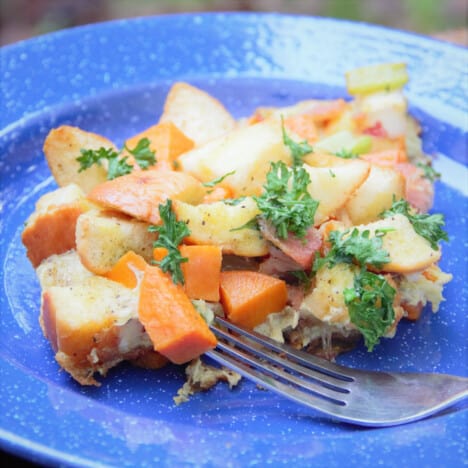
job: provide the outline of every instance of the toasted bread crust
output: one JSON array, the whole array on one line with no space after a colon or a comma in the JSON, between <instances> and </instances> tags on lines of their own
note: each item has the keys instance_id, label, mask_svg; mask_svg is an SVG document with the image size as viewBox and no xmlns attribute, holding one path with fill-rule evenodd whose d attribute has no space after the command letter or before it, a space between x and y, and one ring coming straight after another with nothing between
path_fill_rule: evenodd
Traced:
<instances>
[{"instance_id":1,"label":"toasted bread crust","mask_svg":"<svg viewBox=\"0 0 468 468\"><path fill-rule=\"evenodd\" d=\"M177 82L171 88L167 96L160 122L172 122L197 145L201 145L234 129L236 123L234 119L221 102L201 89L184 82Z\"/></svg>"},{"instance_id":2,"label":"toasted bread crust","mask_svg":"<svg viewBox=\"0 0 468 468\"><path fill-rule=\"evenodd\" d=\"M42 296L40 321L45 337L49 340L56 355L57 362L76 380L83 385L96 385L95 373L103 374L123 360L136 359L151 349L152 345L137 317L137 308L138 292L124 287L113 281L97 276L92 276L78 282L65 286L52 286L44 290Z\"/></svg>"},{"instance_id":3,"label":"toasted bread crust","mask_svg":"<svg viewBox=\"0 0 468 468\"><path fill-rule=\"evenodd\" d=\"M95 165L79 173L80 166L79 162L75 159L81 156L81 149L91 149L96 150L102 147L116 149L112 142L100 135L71 126L64 125L50 131L45 141L43 149L50 169L58 185L63 186L74 183L81 187L85 193L89 192L94 186L105 181L107 177L107 172L105 168L100 165Z\"/></svg>"},{"instance_id":4,"label":"toasted bread crust","mask_svg":"<svg viewBox=\"0 0 468 468\"><path fill-rule=\"evenodd\" d=\"M115 212L89 211L78 218L76 226L76 244L78 253L83 264L87 269L96 274L103 275L110 271L120 257L130 250L142 256L149 262L152 258L152 247L157 235L148 231L148 224L128 217L119 213Z\"/></svg>"},{"instance_id":5,"label":"toasted bread crust","mask_svg":"<svg viewBox=\"0 0 468 468\"><path fill-rule=\"evenodd\" d=\"M26 226L22 233L22 241L27 251L27 255L33 266L35 268L45 259L53 255L61 254L75 248L75 230L78 217L90 208L90 204L86 200L81 189L73 183L42 196L36 204L36 209L26 222Z\"/></svg>"},{"instance_id":6,"label":"toasted bread crust","mask_svg":"<svg viewBox=\"0 0 468 468\"><path fill-rule=\"evenodd\" d=\"M45 259L52 255L64 253L75 248L75 230L77 219L83 212L82 206L78 204L72 204L64 206L58 207L36 218L34 223L27 226L22 233L22 241L27 250L27 255L33 266L36 267Z\"/></svg>"}]
</instances>

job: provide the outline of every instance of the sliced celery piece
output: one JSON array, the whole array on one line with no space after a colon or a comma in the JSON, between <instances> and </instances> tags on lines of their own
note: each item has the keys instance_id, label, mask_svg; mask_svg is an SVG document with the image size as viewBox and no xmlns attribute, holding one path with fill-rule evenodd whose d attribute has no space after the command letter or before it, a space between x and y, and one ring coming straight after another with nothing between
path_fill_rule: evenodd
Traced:
<instances>
[{"instance_id":1,"label":"sliced celery piece","mask_svg":"<svg viewBox=\"0 0 468 468\"><path fill-rule=\"evenodd\" d=\"M347 130L343 130L315 143L314 148L315 152L319 152L321 151L334 154L340 152L345 151L356 155L363 154L370 151L372 140L369 136L365 135L360 136L356 136L351 132Z\"/></svg>"},{"instance_id":2,"label":"sliced celery piece","mask_svg":"<svg viewBox=\"0 0 468 468\"><path fill-rule=\"evenodd\" d=\"M388 63L366 66L352 70L346 73L346 79L347 89L350 94L355 95L368 94L380 91L389 91L402 88L408 82L408 76L405 63Z\"/></svg>"},{"instance_id":3,"label":"sliced celery piece","mask_svg":"<svg viewBox=\"0 0 468 468\"><path fill-rule=\"evenodd\" d=\"M359 155L367 153L371 150L372 142L372 138L368 135L364 135L356 138L354 144L350 150L353 153Z\"/></svg>"}]
</instances>

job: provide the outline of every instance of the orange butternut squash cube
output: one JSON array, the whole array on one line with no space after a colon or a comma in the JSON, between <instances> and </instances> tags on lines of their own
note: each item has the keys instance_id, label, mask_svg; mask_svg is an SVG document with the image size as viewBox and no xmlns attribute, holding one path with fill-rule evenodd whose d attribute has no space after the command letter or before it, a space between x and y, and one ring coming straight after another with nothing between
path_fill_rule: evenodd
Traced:
<instances>
[{"instance_id":1,"label":"orange butternut squash cube","mask_svg":"<svg viewBox=\"0 0 468 468\"><path fill-rule=\"evenodd\" d=\"M155 152L156 164L159 167L163 165L168 168L174 169L174 162L176 158L187 151L191 150L194 146L194 142L188 137L173 123L168 121L157 124L152 126L140 133L126 140L125 146L130 149L135 148L141 139L146 138L150 141L149 148ZM127 151L123 151L123 156L128 156L128 162L134 163L134 159Z\"/></svg>"},{"instance_id":2,"label":"orange butternut squash cube","mask_svg":"<svg viewBox=\"0 0 468 468\"><path fill-rule=\"evenodd\" d=\"M189 246L183 245L180 248L181 255L189 260L181 264L181 268L185 279L185 290L188 296L192 299L202 299L207 301L218 302L220 297L219 291L222 257L222 251L221 247L213 245L193 245Z\"/></svg>"},{"instance_id":3,"label":"orange butternut squash cube","mask_svg":"<svg viewBox=\"0 0 468 468\"><path fill-rule=\"evenodd\" d=\"M237 271L225 271L221 273L221 285L220 289L221 297L221 301L228 319L234 323L246 328L251 329L264 322L267 317L270 313L279 312L286 306L287 298L287 287L284 281L274 277L253 271L235 270Z\"/></svg>"},{"instance_id":4,"label":"orange butternut squash cube","mask_svg":"<svg viewBox=\"0 0 468 468\"><path fill-rule=\"evenodd\" d=\"M105 182L95 187L88 195L89 199L106 207L117 210L136 218L154 224L160 224L159 205L164 203L168 199L180 200L189 203L199 203L205 195L205 190L202 183L187 173L158 169L151 169L143 171L137 171Z\"/></svg>"},{"instance_id":5,"label":"orange butternut squash cube","mask_svg":"<svg viewBox=\"0 0 468 468\"><path fill-rule=\"evenodd\" d=\"M173 363L182 364L190 361L216 346L217 341L207 324L195 308L181 284L174 284L170 276L156 266L147 266L141 284L138 309L139 318L151 340L156 351L165 356Z\"/></svg>"}]
</instances>

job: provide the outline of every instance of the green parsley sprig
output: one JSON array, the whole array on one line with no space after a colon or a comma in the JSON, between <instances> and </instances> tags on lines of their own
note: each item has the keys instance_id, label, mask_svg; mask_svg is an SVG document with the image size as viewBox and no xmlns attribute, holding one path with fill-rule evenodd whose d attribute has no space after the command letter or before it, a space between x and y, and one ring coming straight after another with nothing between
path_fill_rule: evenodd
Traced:
<instances>
[{"instance_id":1,"label":"green parsley sprig","mask_svg":"<svg viewBox=\"0 0 468 468\"><path fill-rule=\"evenodd\" d=\"M397 201L394 199L391 207L389 210L385 210L380 216L384 218L390 217L396 214L401 214L407 217L417 234L428 240L433 250L439 250L438 242L443 240L448 242L448 233L441 228L445 225L443 214L438 214L416 213L411 207L407 201L403 199Z\"/></svg>"},{"instance_id":2,"label":"green parsley sprig","mask_svg":"<svg viewBox=\"0 0 468 468\"><path fill-rule=\"evenodd\" d=\"M227 205L231 206L235 206L240 204L241 203L245 200L245 197L244 196L237 198L223 199L222 202Z\"/></svg>"},{"instance_id":3,"label":"green parsley sprig","mask_svg":"<svg viewBox=\"0 0 468 468\"><path fill-rule=\"evenodd\" d=\"M158 226L152 225L147 229L151 232L159 232L158 239L154 242L153 247L162 247L167 249L167 255L160 261L154 262L165 272L170 272L174 283L184 284L184 277L181 268L181 263L186 262L188 259L182 256L178 247L182 242L184 238L191 233L186 223L182 221L177 221L176 217L172 209L172 202L169 198L166 203L159 205L159 213L163 224Z\"/></svg>"},{"instance_id":4,"label":"green parsley sprig","mask_svg":"<svg viewBox=\"0 0 468 468\"><path fill-rule=\"evenodd\" d=\"M435 182L437 180L441 178L441 174L434 169L431 164L421 163L423 162L419 162L415 165L423 170L423 177L427 179L431 182Z\"/></svg>"},{"instance_id":5,"label":"green parsley sprig","mask_svg":"<svg viewBox=\"0 0 468 468\"><path fill-rule=\"evenodd\" d=\"M289 148L293 162L293 167L300 166L303 164L303 157L308 154L313 153L313 147L305 140L299 143L293 140L287 133L284 124L284 120L281 116L282 132L283 144Z\"/></svg>"},{"instance_id":6,"label":"green parsley sprig","mask_svg":"<svg viewBox=\"0 0 468 468\"><path fill-rule=\"evenodd\" d=\"M232 171L227 173L223 175L208 182L206 182L202 184L204 187L211 188L215 187L216 185L220 183L229 176L234 174L236 171L234 170ZM211 191L206 192L209 193L211 193Z\"/></svg>"},{"instance_id":7,"label":"green parsley sprig","mask_svg":"<svg viewBox=\"0 0 468 468\"><path fill-rule=\"evenodd\" d=\"M377 235L370 237L370 230L360 231L355 227L349 234L349 230L343 231L332 231L329 236L329 240L331 244L331 248L325 257L316 256L313 267L313 271L318 271L322 266L326 265L330 268L340 263L357 263L363 268L369 265L379 269L390 260L388 252L382 248L383 243L381 238L384 232L379 232Z\"/></svg>"},{"instance_id":8,"label":"green parsley sprig","mask_svg":"<svg viewBox=\"0 0 468 468\"><path fill-rule=\"evenodd\" d=\"M279 238L286 239L291 232L299 238L304 238L309 228L313 225L315 215L319 202L311 197L307 188L310 183L310 176L304 168L298 166L289 169L283 161L273 162L266 177L263 194L254 198L262 216L273 225Z\"/></svg>"},{"instance_id":9,"label":"green parsley sprig","mask_svg":"<svg viewBox=\"0 0 468 468\"><path fill-rule=\"evenodd\" d=\"M359 158L359 155L356 154L351 151L344 148L339 151L333 154L343 159L355 159Z\"/></svg>"},{"instance_id":10,"label":"green parsley sprig","mask_svg":"<svg viewBox=\"0 0 468 468\"><path fill-rule=\"evenodd\" d=\"M141 138L132 150L125 145L119 153L111 148L106 148L102 147L96 150L88 149L80 149L81 155L75 159L80 163L79 173L96 164L101 165L103 160L107 160L108 164L107 179L111 180L118 177L131 173L133 169L133 165L127 164L128 156L120 157L124 150L131 154L140 168L144 170L148 168L156 163L155 152L150 149L150 142L148 138Z\"/></svg>"},{"instance_id":11,"label":"green parsley sprig","mask_svg":"<svg viewBox=\"0 0 468 468\"><path fill-rule=\"evenodd\" d=\"M248 221L244 224L238 227L230 229L230 232L234 232L245 229L260 230L258 222L258 217L256 216Z\"/></svg>"},{"instance_id":12,"label":"green parsley sprig","mask_svg":"<svg viewBox=\"0 0 468 468\"><path fill-rule=\"evenodd\" d=\"M145 137L140 139L135 147L136 148L131 149L124 145L125 150L131 154L135 159L138 165L142 169L148 169L152 165L156 164L155 151L151 150L150 145L150 140Z\"/></svg>"},{"instance_id":13,"label":"green parsley sprig","mask_svg":"<svg viewBox=\"0 0 468 468\"><path fill-rule=\"evenodd\" d=\"M290 272L296 279L302 286L306 292L309 291L312 285L312 276L307 273L306 271L302 270L295 270Z\"/></svg>"},{"instance_id":14,"label":"green parsley sprig","mask_svg":"<svg viewBox=\"0 0 468 468\"><path fill-rule=\"evenodd\" d=\"M313 272L317 272L321 268L325 266L331 268L339 263L356 264L360 266L359 272L355 275L353 288L348 288L343 291L344 300L349 312L350 320L363 335L367 349L371 351L393 322L395 317L395 312L393 308L393 302L395 295L395 290L386 280L383 276L367 271L367 266L372 266L378 269L390 261L388 252L382 248L382 238L388 231L384 229L377 231L371 238L369 229L361 232L355 227L352 231L332 231L329 236L331 248L325 257L316 256L313 267Z\"/></svg>"},{"instance_id":15,"label":"green parsley sprig","mask_svg":"<svg viewBox=\"0 0 468 468\"><path fill-rule=\"evenodd\" d=\"M365 345L370 352L379 342L381 337L385 335L389 326L395 321L395 312L393 306L396 291L386 280L383 276L367 271L361 271L354 277L354 287L345 289L343 293L345 302L348 309L351 322L355 325L364 337Z\"/></svg>"}]
</instances>

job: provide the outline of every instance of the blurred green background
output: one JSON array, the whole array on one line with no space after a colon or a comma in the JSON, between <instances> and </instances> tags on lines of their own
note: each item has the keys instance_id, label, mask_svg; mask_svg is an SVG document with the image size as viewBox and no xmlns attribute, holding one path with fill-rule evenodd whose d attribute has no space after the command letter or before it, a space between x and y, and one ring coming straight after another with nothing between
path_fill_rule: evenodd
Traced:
<instances>
[{"instance_id":1,"label":"blurred green background","mask_svg":"<svg viewBox=\"0 0 468 468\"><path fill-rule=\"evenodd\" d=\"M208 11L272 11L332 17L369 22L429 35L435 35L442 39L467 45L467 28L468 0L0 0L0 44L4 45L37 35L68 27L119 18L183 12Z\"/></svg>"}]
</instances>

